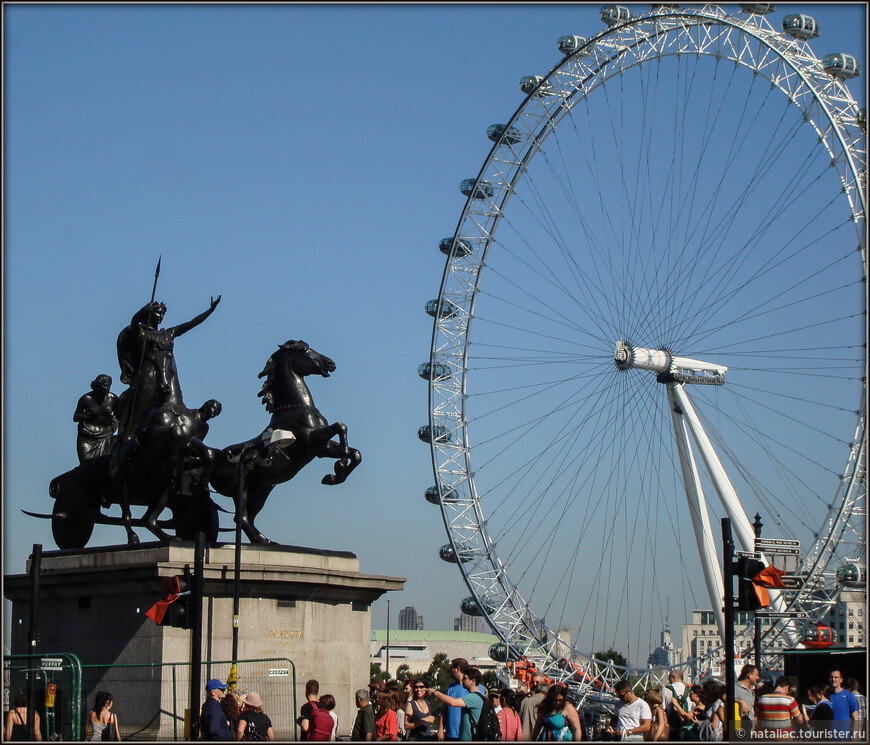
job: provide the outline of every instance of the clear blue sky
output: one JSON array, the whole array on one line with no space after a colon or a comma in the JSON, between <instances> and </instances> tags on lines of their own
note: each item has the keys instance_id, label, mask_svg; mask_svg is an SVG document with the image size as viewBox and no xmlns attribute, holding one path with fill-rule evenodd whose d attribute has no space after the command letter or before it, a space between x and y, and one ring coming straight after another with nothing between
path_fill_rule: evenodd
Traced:
<instances>
[{"instance_id":1,"label":"clear blue sky","mask_svg":"<svg viewBox=\"0 0 870 745\"><path fill-rule=\"evenodd\" d=\"M506 120L523 98L517 83L524 74L544 74L560 59L555 40L568 32L589 36L600 30L599 3L514 5L4 5L4 573L20 573L34 542L54 549L49 523L22 515L21 508L50 513L49 480L76 465L73 407L95 375L104 371L117 380L116 335L149 298L155 263L163 255L157 298L168 304L167 325L182 323L207 308L210 295L224 296L214 316L175 344L180 380L188 406L219 398L224 412L212 425L208 444L219 447L253 437L269 422L257 396L263 363L280 342L301 338L337 362L337 373L311 385L317 405L330 421L342 420L365 461L344 486L320 486L329 464L321 460L273 492L260 519L261 529L278 542L354 551L364 572L407 577L405 592L391 596L393 620L404 605L415 605L429 628L450 628L466 589L455 567L438 560L437 550L446 540L439 510L422 499L433 480L429 452L415 433L427 420L426 386L415 370L428 356L432 326L423 304L436 295L444 264L437 241L453 233L465 200L458 190L459 180L476 175L491 145L484 135L487 125ZM822 24L816 52L849 51L866 63L866 4L803 5ZM122 543L122 529L98 527L89 545ZM385 600L374 607L373 627L385 626ZM778 4L777 17L798 8ZM851 87L863 97L864 77Z\"/></svg>"}]
</instances>

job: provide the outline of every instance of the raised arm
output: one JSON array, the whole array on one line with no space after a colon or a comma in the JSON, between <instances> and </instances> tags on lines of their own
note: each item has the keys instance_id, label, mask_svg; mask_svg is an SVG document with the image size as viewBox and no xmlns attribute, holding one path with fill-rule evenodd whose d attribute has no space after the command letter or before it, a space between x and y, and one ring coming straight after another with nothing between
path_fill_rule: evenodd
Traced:
<instances>
[{"instance_id":1,"label":"raised arm","mask_svg":"<svg viewBox=\"0 0 870 745\"><path fill-rule=\"evenodd\" d=\"M209 309L187 322L173 327L168 330L174 338L183 334L195 327L199 325L213 313L221 299L221 294L215 298L212 296Z\"/></svg>"}]
</instances>

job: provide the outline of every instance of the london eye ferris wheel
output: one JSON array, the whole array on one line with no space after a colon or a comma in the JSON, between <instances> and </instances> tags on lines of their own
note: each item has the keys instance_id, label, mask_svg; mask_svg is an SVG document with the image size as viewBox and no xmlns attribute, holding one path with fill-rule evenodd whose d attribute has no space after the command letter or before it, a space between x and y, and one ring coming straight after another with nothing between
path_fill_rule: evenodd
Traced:
<instances>
[{"instance_id":1,"label":"london eye ferris wheel","mask_svg":"<svg viewBox=\"0 0 870 745\"><path fill-rule=\"evenodd\" d=\"M447 257L438 296L426 306L434 320L430 359L417 370L429 388L429 421L418 434L430 444L435 482L425 496L440 507L449 540L440 554L458 566L471 592L462 609L484 616L502 641L497 657L527 656L557 679L570 680L584 696L601 693L600 680L625 673L594 659L594 652L622 639L633 659L645 666L648 640L667 620L706 606L721 618L720 517L730 516L739 548L752 551L751 515L764 515L766 536L800 540L803 589L775 597L776 608L799 609L811 623L824 617L846 586L863 587L866 562L866 115L845 82L860 73L857 59L842 50L816 57L817 23L807 15L791 14L776 23L770 4L745 4L733 15L720 6L603 6L603 28L592 36L559 38L559 62L546 74L522 79L523 99L516 111L487 129L492 144L478 172L460 183L466 201L455 231L439 245ZM790 620L770 626L766 643L798 644L801 630Z\"/></svg>"}]
</instances>

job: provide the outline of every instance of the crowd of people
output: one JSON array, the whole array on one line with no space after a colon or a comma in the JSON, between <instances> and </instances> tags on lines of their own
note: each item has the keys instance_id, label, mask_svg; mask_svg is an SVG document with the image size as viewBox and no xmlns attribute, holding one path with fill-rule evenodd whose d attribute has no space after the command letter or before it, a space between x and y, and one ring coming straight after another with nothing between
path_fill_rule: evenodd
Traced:
<instances>
[{"instance_id":1,"label":"crowd of people","mask_svg":"<svg viewBox=\"0 0 870 745\"><path fill-rule=\"evenodd\" d=\"M670 671L667 684L640 692L627 680L619 681L612 690L618 700L607 726L595 727L591 711L579 712L566 685L550 682L538 671L531 676L528 690L507 688L487 692L481 684L482 673L461 657L450 661L451 684L443 691L429 687L423 679L411 678L405 681L373 682L355 692L356 714L349 736L352 742L383 741L579 741L588 739L642 741L723 741L726 737L728 711L732 712L737 740L865 741L866 700L853 677L844 680L841 670L831 670L826 683L809 687L802 702L792 680L784 676L763 682L756 665L742 666L732 698L721 681L711 678L694 686L683 681L680 669ZM217 678L206 683L206 698L200 713L200 738L206 740L275 740L274 729L258 693L236 694ZM321 693L317 679L306 682L305 699L296 720L302 741L336 741L340 738L335 696ZM87 723L85 740L120 740L111 693L97 692ZM26 726L26 707L17 700L6 721L5 740L19 739Z\"/></svg>"}]
</instances>

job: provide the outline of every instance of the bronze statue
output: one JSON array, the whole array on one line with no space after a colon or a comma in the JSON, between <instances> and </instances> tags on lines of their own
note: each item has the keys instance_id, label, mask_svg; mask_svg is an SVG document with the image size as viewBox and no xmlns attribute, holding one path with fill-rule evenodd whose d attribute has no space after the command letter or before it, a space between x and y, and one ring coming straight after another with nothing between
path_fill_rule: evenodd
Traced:
<instances>
[{"instance_id":1,"label":"bronze statue","mask_svg":"<svg viewBox=\"0 0 870 745\"><path fill-rule=\"evenodd\" d=\"M314 458L335 458L334 472L323 477L322 483L328 485L341 484L361 461L361 452L348 446L346 426L342 422L329 423L314 405L312 397L304 378L310 375L328 377L337 367L331 359L313 350L303 341L287 341L269 359L259 377L266 377L260 393L267 411L272 415L268 428L258 437L226 448L218 453L211 475L212 486L218 493L237 499L237 518L251 541L257 543L272 543L254 526L254 520L274 487L291 479ZM244 488L239 490L239 475L244 472Z\"/></svg>"},{"instance_id":2,"label":"bronze statue","mask_svg":"<svg viewBox=\"0 0 870 745\"><path fill-rule=\"evenodd\" d=\"M182 403L182 397L174 355L174 339L200 324L213 313L222 298L211 298L210 308L188 322L162 330L160 326L166 313L166 306L159 302L150 302L134 315L129 326L122 330L117 341L117 350L122 382L131 386L120 397L121 434L123 439L129 438L144 426L149 412L165 403Z\"/></svg>"},{"instance_id":3,"label":"bronze statue","mask_svg":"<svg viewBox=\"0 0 870 745\"><path fill-rule=\"evenodd\" d=\"M110 392L112 378L105 374L100 374L91 383L91 392L85 394L79 399L72 420L78 423L77 452L80 463L86 460L108 454L113 444L113 436L118 427L118 422L115 412L118 402L118 397Z\"/></svg>"},{"instance_id":4,"label":"bronze statue","mask_svg":"<svg viewBox=\"0 0 870 745\"><path fill-rule=\"evenodd\" d=\"M314 458L335 458L333 472L323 476L322 484L341 484L361 461L360 451L348 446L346 426L338 421L330 425L315 407L304 377L315 374L328 378L336 364L301 341L287 341L270 357L260 376L265 378L260 395L271 418L269 426L259 437L220 450L205 444L210 420L221 413L221 403L211 398L198 409L188 409L183 401L174 354L174 339L200 324L214 312L222 297L212 298L208 309L185 324L160 329L167 306L154 300L159 263L151 302L139 310L118 337L117 349L122 381L129 386L118 398L110 392L111 377L101 374L92 382L92 392L81 397L73 418L80 426L77 443L80 465L52 480L49 490L56 503L51 515L28 514L51 519L54 539L60 549L84 548L96 523L124 526L129 544L139 543L133 526L143 526L161 540L190 539L204 531L209 541L216 542L220 528L218 510L209 488L234 499L238 523L252 542L271 543L253 524L274 486L291 479ZM104 515L100 507L121 506L121 518ZM142 517L133 519L131 505L143 505L147 509ZM171 519L160 519L166 507L173 513Z\"/></svg>"}]
</instances>

